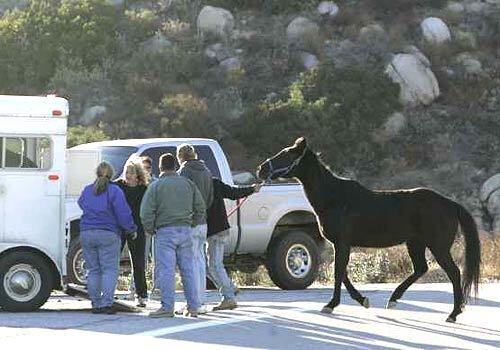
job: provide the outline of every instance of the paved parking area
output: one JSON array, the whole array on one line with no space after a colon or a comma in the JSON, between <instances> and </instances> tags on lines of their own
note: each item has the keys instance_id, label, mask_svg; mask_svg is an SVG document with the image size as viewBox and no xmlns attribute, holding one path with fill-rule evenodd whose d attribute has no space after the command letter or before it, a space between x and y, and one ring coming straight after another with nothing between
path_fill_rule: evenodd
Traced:
<instances>
[{"instance_id":1,"label":"paved parking area","mask_svg":"<svg viewBox=\"0 0 500 350\"><path fill-rule=\"evenodd\" d=\"M195 319L176 317L172 319L149 319L146 313L159 307L158 301L151 301L143 313L120 313L116 315L92 315L89 311L91 302L55 293L40 311L33 313L9 313L0 311L0 349L30 348L44 344L73 349L98 349L110 345L117 349L142 348L153 349L173 346L183 349L199 348L210 349L375 349L500 349L500 283L482 284L478 300L471 301L455 325L444 322L452 307L451 284L416 284L408 291L395 310L385 310L386 301L396 284L359 285L359 290L370 298L371 308L366 309L353 302L344 290L341 304L332 315L324 315L318 312L331 296L331 288L313 288L303 291L283 291L276 289L244 289L239 299L239 308L231 311L213 312ZM210 292L210 301L215 303L218 297L215 292ZM182 294L178 293L179 306L181 306Z\"/></svg>"}]
</instances>

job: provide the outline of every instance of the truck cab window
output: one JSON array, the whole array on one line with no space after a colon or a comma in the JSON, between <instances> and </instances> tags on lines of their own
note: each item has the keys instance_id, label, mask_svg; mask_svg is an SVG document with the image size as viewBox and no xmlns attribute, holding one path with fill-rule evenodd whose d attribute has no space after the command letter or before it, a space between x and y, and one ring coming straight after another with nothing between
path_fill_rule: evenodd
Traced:
<instances>
[{"instance_id":1,"label":"truck cab window","mask_svg":"<svg viewBox=\"0 0 500 350\"><path fill-rule=\"evenodd\" d=\"M141 155L142 156L148 156L151 158L152 162L152 172L155 176L159 176L159 160L160 156L167 153L172 153L175 157L176 153L176 147L152 147L145 150Z\"/></svg>"},{"instance_id":2,"label":"truck cab window","mask_svg":"<svg viewBox=\"0 0 500 350\"><path fill-rule=\"evenodd\" d=\"M107 162L112 165L115 173L114 179L118 178L122 173L126 162L132 154L137 151L137 147L127 146L103 146L101 148L102 160Z\"/></svg>"},{"instance_id":3,"label":"truck cab window","mask_svg":"<svg viewBox=\"0 0 500 350\"><path fill-rule=\"evenodd\" d=\"M212 174L212 176L220 179L221 177L220 172L217 161L210 146L204 145L194 145L195 149L198 155L198 158L204 161L206 165Z\"/></svg>"},{"instance_id":4,"label":"truck cab window","mask_svg":"<svg viewBox=\"0 0 500 350\"><path fill-rule=\"evenodd\" d=\"M35 169L48 170L52 165L52 156L50 139L46 137L5 137L0 139L2 144L1 152L2 168L12 168Z\"/></svg>"}]
</instances>

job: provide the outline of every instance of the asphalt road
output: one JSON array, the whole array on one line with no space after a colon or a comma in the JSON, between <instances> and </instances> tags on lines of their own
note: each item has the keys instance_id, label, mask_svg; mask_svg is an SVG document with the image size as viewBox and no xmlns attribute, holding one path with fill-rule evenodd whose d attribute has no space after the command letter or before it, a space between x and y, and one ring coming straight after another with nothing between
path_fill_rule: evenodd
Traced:
<instances>
[{"instance_id":1,"label":"asphalt road","mask_svg":"<svg viewBox=\"0 0 500 350\"><path fill-rule=\"evenodd\" d=\"M283 291L275 289L244 289L239 299L239 308L232 311L213 312L195 319L176 317L172 319L149 319L146 313L159 307L158 301L151 301L143 313L120 313L116 315L92 315L89 311L91 302L55 293L40 311L32 313L9 313L0 311L0 349L20 349L57 348L94 350L107 349L220 349L238 348L243 349L477 349L483 350L500 348L500 283L482 284L478 300L470 302L455 324L446 323L445 319L452 308L451 284L417 284L410 289L394 310L385 309L386 302L395 284L367 285L357 286L362 293L370 298L371 305L370 309L363 308L350 299L344 289L341 305L330 316L318 312L331 296L331 288L313 288L303 291ZM210 292L210 301L214 303L218 300L217 293ZM177 295L179 302L178 307L182 306L182 292Z\"/></svg>"}]
</instances>

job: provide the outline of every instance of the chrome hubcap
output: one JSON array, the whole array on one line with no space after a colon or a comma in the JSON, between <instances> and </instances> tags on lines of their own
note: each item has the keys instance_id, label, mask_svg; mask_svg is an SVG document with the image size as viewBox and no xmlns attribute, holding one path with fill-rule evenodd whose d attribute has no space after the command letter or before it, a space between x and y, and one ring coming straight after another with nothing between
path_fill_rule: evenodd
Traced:
<instances>
[{"instance_id":1,"label":"chrome hubcap","mask_svg":"<svg viewBox=\"0 0 500 350\"><path fill-rule=\"evenodd\" d=\"M3 285L7 295L12 299L18 302L27 302L33 299L40 291L42 283L40 273L33 266L26 264L18 264L11 267L4 276Z\"/></svg>"},{"instance_id":2,"label":"chrome hubcap","mask_svg":"<svg viewBox=\"0 0 500 350\"><path fill-rule=\"evenodd\" d=\"M77 279L79 283L84 284L86 283L86 268L85 261L83 255L83 250L79 249L75 255L73 259L73 269L75 276Z\"/></svg>"},{"instance_id":3,"label":"chrome hubcap","mask_svg":"<svg viewBox=\"0 0 500 350\"><path fill-rule=\"evenodd\" d=\"M298 278L304 278L309 272L311 268L311 256L308 250L304 245L300 244L294 244L288 249L286 256L286 266L288 271L293 277Z\"/></svg>"}]
</instances>

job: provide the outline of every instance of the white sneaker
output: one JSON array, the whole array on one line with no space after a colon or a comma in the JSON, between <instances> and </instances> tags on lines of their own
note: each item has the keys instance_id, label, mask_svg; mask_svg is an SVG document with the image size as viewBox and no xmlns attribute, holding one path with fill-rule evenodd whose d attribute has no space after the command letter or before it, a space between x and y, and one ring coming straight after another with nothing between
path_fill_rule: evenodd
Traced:
<instances>
[{"instance_id":1,"label":"white sneaker","mask_svg":"<svg viewBox=\"0 0 500 350\"><path fill-rule=\"evenodd\" d=\"M209 312L208 308L206 304L203 304L198 308L197 313L200 314L205 314Z\"/></svg>"}]
</instances>

